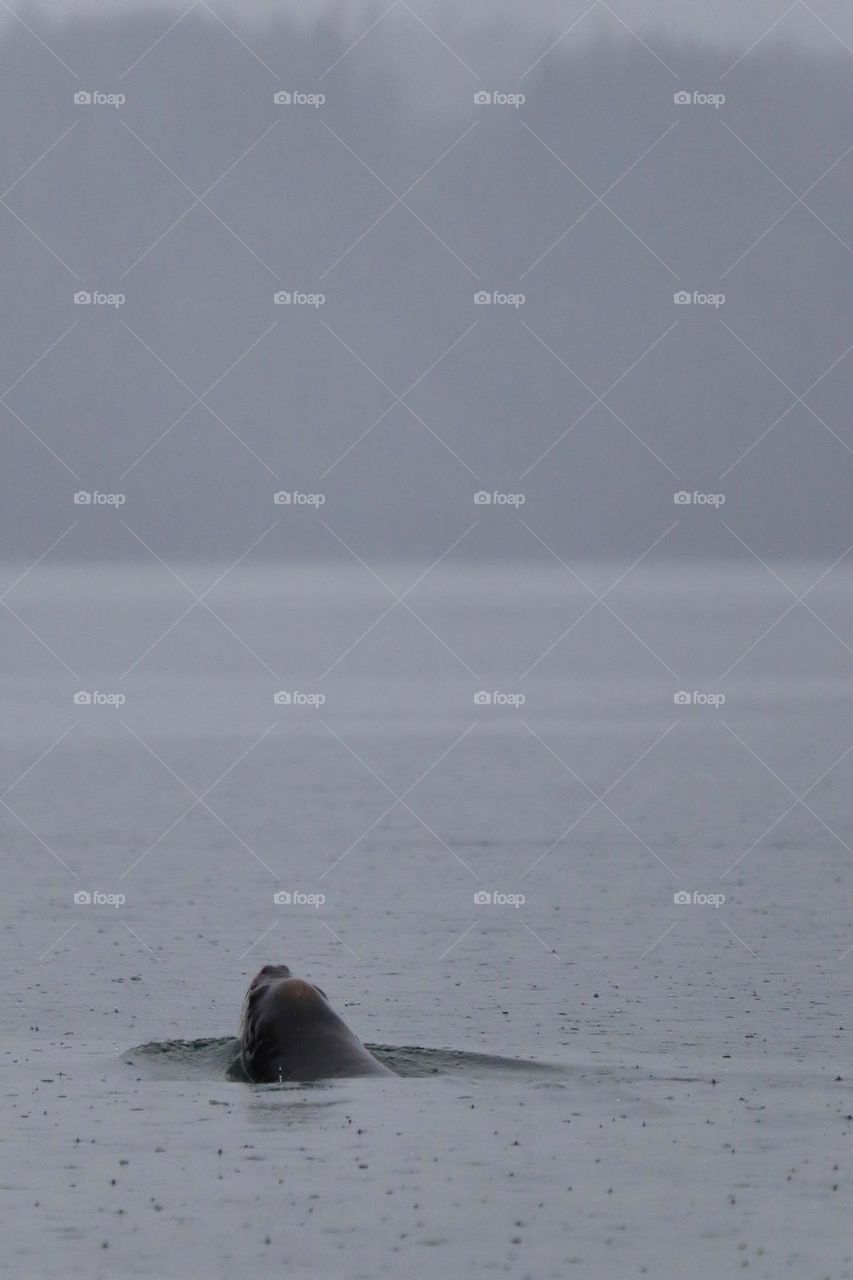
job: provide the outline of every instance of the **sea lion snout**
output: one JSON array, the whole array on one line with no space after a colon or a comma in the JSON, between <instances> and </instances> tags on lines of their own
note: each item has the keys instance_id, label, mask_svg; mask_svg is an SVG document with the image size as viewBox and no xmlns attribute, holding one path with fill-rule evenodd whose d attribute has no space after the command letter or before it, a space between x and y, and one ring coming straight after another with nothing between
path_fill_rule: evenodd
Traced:
<instances>
[{"instance_id":1,"label":"sea lion snout","mask_svg":"<svg viewBox=\"0 0 853 1280\"><path fill-rule=\"evenodd\" d=\"M264 966L254 977L251 984L253 986L262 981L267 981L275 979L283 979L291 977L291 970L285 964L269 964Z\"/></svg>"}]
</instances>

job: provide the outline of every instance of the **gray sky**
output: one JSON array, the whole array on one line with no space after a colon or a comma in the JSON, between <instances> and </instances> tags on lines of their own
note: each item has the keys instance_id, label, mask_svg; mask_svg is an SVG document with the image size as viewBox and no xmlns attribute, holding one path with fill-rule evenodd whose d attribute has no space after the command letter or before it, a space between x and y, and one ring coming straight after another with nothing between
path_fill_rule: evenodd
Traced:
<instances>
[{"instance_id":1,"label":"gray sky","mask_svg":"<svg viewBox=\"0 0 853 1280\"><path fill-rule=\"evenodd\" d=\"M608 8L624 22L643 32L655 31L672 40L689 38L726 43L744 43L757 39L772 27L785 38L804 43L824 43L832 40L827 25L842 39L853 43L853 12L847 0L809 0L809 5L783 0L713 0L608 0ZM406 0L410 8L426 21L435 22L442 30L477 27L495 18L511 21L515 30L525 27L532 33L564 30L589 9L591 0L540 0L522 5L518 0L466 0L462 5L445 0ZM317 15L343 24L355 35L393 5L391 0L302 0L298 3L275 3L270 0L218 0L210 6L223 18L264 25L277 20L302 19L309 24ZM162 0L158 5L145 0L39 0L18 10L34 22L61 19L69 15L92 14L102 21L113 20L125 14L144 12L175 16L188 10L189 0Z\"/></svg>"},{"instance_id":2,"label":"gray sky","mask_svg":"<svg viewBox=\"0 0 853 1280\"><path fill-rule=\"evenodd\" d=\"M853 477L850 176L851 52L819 22L851 35L839 5L798 5L758 44L784 4L715 5L712 25L701 7L614 3L553 43L582 5L539 5L482 26L475 4L456 22L437 6L398 4L368 32L349 11L345 29L328 9L320 22L268 16L264 31L200 4L181 14L116 2L56 24L50 5L6 25L0 47L0 97L4 110L0 262L6 307L0 344L2 447L0 530L7 556L28 562L60 538L55 555L98 558L146 555L233 559L259 538L259 554L323 557L350 546L366 557L438 557L458 535L461 555L508 558L542 554L527 524L560 556L639 556L680 516L669 554L832 557L850 545L849 496ZM74 492L121 495L122 503L73 504ZM124 101L74 104L78 94L122 94ZM476 93L525 95L519 99L477 104ZM276 506L275 492L322 496ZM78 291L124 300L74 304ZM309 99L275 104L280 89ZM724 41L680 43L685 32Z\"/></svg>"}]
</instances>

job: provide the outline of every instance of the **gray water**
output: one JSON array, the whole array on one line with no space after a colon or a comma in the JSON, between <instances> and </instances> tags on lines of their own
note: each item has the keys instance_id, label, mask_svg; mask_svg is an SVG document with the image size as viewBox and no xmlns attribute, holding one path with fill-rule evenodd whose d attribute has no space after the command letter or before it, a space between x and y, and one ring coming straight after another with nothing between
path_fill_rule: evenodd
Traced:
<instances>
[{"instance_id":1,"label":"gray water","mask_svg":"<svg viewBox=\"0 0 853 1280\"><path fill-rule=\"evenodd\" d=\"M34 569L6 596L0 749L4 883L2 931L5 1261L15 1275L117 1276L234 1274L457 1275L676 1275L850 1276L848 1200L851 834L853 578L842 564L805 596L822 566L727 567L639 565L597 604L627 565L575 566L593 594L562 567L457 567L452 561L430 572L402 602L358 565L236 568L198 605L166 569ZM359 1037L398 1058L402 1077L277 1090L228 1080L226 1055L248 979L269 960L318 982ZM402 595L426 565L378 568L389 588ZM197 567L179 572L200 594L226 567ZM74 705L77 691L123 696L126 701ZM313 697L274 703L279 690ZM77 905L75 892L107 898ZM7 565L2 590L21 572Z\"/></svg>"}]
</instances>

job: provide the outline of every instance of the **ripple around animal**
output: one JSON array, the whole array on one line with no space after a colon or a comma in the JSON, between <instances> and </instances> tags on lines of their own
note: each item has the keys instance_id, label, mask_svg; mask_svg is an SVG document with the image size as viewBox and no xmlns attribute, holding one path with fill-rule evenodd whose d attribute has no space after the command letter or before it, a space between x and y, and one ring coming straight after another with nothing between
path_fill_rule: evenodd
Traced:
<instances>
[{"instance_id":1,"label":"ripple around animal","mask_svg":"<svg viewBox=\"0 0 853 1280\"><path fill-rule=\"evenodd\" d=\"M182 1079L201 1078L246 1081L240 1058L239 1041L232 1037L152 1042L135 1047L121 1056L125 1064L143 1069L146 1074L164 1079ZM452 1050L410 1046L392 1046L369 1044L366 1048L401 1077L425 1077L445 1075L475 1078L499 1073L542 1077L561 1075L565 1069L558 1066L534 1061Z\"/></svg>"}]
</instances>

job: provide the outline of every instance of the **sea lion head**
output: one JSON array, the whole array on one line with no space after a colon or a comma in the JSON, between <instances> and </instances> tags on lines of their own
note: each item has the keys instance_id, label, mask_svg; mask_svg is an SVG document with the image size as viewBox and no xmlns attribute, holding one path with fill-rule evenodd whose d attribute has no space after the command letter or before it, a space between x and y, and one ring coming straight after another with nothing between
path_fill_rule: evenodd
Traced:
<instances>
[{"instance_id":1,"label":"sea lion head","mask_svg":"<svg viewBox=\"0 0 853 1280\"><path fill-rule=\"evenodd\" d=\"M252 1078L273 1081L290 1078L302 1056L306 1040L315 1037L325 1025L339 1021L323 991L306 980L292 976L289 967L283 964L270 964L263 967L252 979L243 1004L240 1031L241 1048L245 1067Z\"/></svg>"},{"instance_id":2,"label":"sea lion head","mask_svg":"<svg viewBox=\"0 0 853 1280\"><path fill-rule=\"evenodd\" d=\"M324 991L305 979L294 977L287 965L265 965L253 978L244 1000L240 1030L240 1044L243 1067L251 1081L272 1083L293 1080L313 1080L346 1075L393 1074L370 1054L332 1008Z\"/></svg>"}]
</instances>

